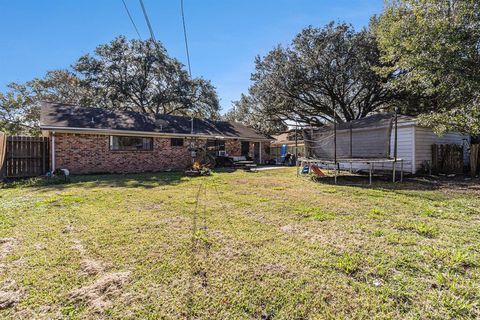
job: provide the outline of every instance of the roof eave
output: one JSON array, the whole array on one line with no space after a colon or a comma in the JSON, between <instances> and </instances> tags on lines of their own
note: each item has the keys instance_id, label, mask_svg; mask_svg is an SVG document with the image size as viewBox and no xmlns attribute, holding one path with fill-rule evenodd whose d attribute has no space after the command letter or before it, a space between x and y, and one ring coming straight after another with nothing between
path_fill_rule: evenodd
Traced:
<instances>
[{"instance_id":1,"label":"roof eave","mask_svg":"<svg viewBox=\"0 0 480 320\"><path fill-rule=\"evenodd\" d=\"M122 130L112 129L84 128L54 126L40 125L40 129L46 131L54 131L60 133L71 133L94 134L117 135L151 136L158 137L190 137L210 139L226 139L235 140L262 141L269 142L275 139L264 138L246 137L236 137L226 136L218 134L213 135L197 134L174 133L143 131Z\"/></svg>"}]
</instances>

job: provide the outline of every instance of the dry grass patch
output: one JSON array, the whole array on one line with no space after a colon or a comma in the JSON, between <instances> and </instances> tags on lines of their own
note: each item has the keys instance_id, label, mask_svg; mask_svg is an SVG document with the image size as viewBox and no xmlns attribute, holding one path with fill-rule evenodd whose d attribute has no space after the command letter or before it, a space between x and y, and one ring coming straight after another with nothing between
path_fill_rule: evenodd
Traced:
<instances>
[{"instance_id":1,"label":"dry grass patch","mask_svg":"<svg viewBox=\"0 0 480 320\"><path fill-rule=\"evenodd\" d=\"M43 185L38 182L0 190L0 308L0 318L81 319L89 318L134 319L162 318L229 319L410 319L479 318L480 282L480 203L477 189L465 186L459 191L453 186L443 185L435 190L418 182L399 184L378 181L371 187L338 186L295 176L294 168L264 171L253 174L240 171L216 173L209 177L189 178L176 173L72 177L71 184Z\"/></svg>"}]
</instances>

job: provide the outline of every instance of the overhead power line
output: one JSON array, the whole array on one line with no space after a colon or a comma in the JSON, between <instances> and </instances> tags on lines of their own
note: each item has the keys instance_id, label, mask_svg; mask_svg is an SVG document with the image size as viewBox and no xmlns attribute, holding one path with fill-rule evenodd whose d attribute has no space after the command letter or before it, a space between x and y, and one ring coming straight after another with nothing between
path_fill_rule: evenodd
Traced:
<instances>
[{"instance_id":1,"label":"overhead power line","mask_svg":"<svg viewBox=\"0 0 480 320\"><path fill-rule=\"evenodd\" d=\"M156 39L154 35L153 29L150 22L146 9L144 5L143 0L139 0L141 5L144 16L149 30L150 34L152 40L156 41Z\"/></svg>"},{"instance_id":2,"label":"overhead power line","mask_svg":"<svg viewBox=\"0 0 480 320\"><path fill-rule=\"evenodd\" d=\"M122 0L124 7L131 22L137 34L139 39L141 40L142 39L138 29L129 10L127 5L125 1L126 0Z\"/></svg>"},{"instance_id":3,"label":"overhead power line","mask_svg":"<svg viewBox=\"0 0 480 320\"><path fill-rule=\"evenodd\" d=\"M181 4L181 11L183 27L184 38L186 51L188 67L189 71L190 78L192 76L190 60L189 49L188 44L188 40L186 26L184 10L184 1L182 0L180 0Z\"/></svg>"}]
</instances>

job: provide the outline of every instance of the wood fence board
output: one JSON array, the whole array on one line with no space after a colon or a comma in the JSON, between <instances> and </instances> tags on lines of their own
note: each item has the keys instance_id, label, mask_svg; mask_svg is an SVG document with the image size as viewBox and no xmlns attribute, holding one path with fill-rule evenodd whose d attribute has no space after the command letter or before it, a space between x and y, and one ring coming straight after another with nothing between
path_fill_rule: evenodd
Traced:
<instances>
[{"instance_id":1,"label":"wood fence board","mask_svg":"<svg viewBox=\"0 0 480 320\"><path fill-rule=\"evenodd\" d=\"M462 145L448 144L432 144L432 170L437 173L453 174L463 174L464 170L464 151Z\"/></svg>"},{"instance_id":2,"label":"wood fence board","mask_svg":"<svg viewBox=\"0 0 480 320\"><path fill-rule=\"evenodd\" d=\"M6 157L6 177L9 178L33 177L45 174L49 167L48 151L49 149L49 142L48 138L42 137L34 137L12 136L7 138Z\"/></svg>"}]
</instances>

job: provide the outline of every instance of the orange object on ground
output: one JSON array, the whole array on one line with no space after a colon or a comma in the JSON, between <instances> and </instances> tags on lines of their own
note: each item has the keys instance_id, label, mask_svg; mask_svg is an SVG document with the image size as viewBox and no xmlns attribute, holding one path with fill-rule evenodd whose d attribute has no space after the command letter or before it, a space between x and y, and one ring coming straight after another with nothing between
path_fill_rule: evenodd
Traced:
<instances>
[{"instance_id":1,"label":"orange object on ground","mask_svg":"<svg viewBox=\"0 0 480 320\"><path fill-rule=\"evenodd\" d=\"M320 169L317 165L311 165L311 169L314 173L316 175L320 177L322 177L326 176Z\"/></svg>"}]
</instances>

